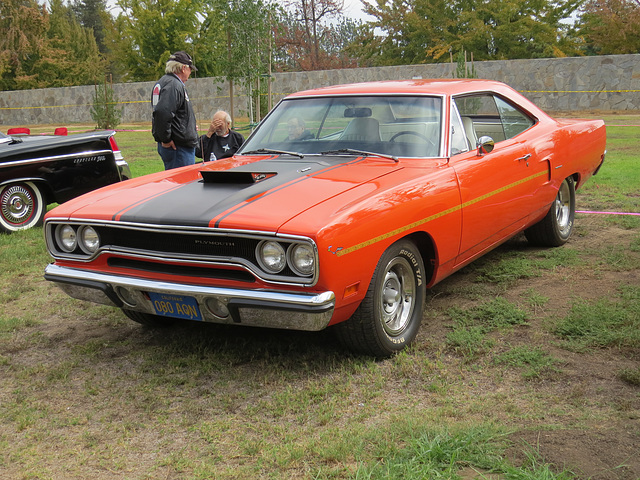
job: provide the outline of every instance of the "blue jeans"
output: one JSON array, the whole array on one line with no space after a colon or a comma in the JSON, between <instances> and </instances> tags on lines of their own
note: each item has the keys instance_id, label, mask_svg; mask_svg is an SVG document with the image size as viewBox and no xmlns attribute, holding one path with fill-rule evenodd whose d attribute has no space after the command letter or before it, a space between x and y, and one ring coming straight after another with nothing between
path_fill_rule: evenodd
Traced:
<instances>
[{"instance_id":1,"label":"blue jeans","mask_svg":"<svg viewBox=\"0 0 640 480\"><path fill-rule=\"evenodd\" d=\"M176 145L176 150L163 147L158 141L158 152L162 159L166 170L172 169L188 165L193 165L195 162L195 147L191 148L179 146Z\"/></svg>"}]
</instances>

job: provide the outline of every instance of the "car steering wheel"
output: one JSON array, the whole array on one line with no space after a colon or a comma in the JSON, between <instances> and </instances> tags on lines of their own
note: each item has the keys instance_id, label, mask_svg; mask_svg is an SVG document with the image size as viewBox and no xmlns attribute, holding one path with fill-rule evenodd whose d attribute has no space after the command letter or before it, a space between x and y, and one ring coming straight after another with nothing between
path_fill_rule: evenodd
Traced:
<instances>
[{"instance_id":1,"label":"car steering wheel","mask_svg":"<svg viewBox=\"0 0 640 480\"><path fill-rule=\"evenodd\" d=\"M404 135L412 135L416 136L425 141L425 143L434 143L425 136L417 132L413 131L400 131L392 136L389 140L389 142L394 142L397 137Z\"/></svg>"},{"instance_id":2,"label":"car steering wheel","mask_svg":"<svg viewBox=\"0 0 640 480\"><path fill-rule=\"evenodd\" d=\"M396 138L403 135L412 135L417 137L424 141L425 144L431 149L436 150L436 144L431 140L424 135L414 131L410 131L401 131L395 134L389 139L389 143L394 143Z\"/></svg>"}]
</instances>

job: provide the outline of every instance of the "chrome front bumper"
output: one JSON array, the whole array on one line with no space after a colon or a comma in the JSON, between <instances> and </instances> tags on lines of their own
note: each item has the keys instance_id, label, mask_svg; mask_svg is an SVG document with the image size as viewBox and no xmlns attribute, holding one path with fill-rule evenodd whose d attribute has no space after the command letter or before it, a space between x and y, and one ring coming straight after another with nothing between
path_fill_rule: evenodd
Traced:
<instances>
[{"instance_id":1,"label":"chrome front bumper","mask_svg":"<svg viewBox=\"0 0 640 480\"><path fill-rule=\"evenodd\" d=\"M335 305L335 294L330 291L315 294L299 293L265 290L248 290L173 283L98 273L51 264L46 267L44 276L46 280L56 282L63 291L73 298L151 314L156 313L147 292L171 295L185 295L195 298L205 322L312 331L317 331L326 328L332 316ZM230 313L226 316L220 315L220 303Z\"/></svg>"}]
</instances>

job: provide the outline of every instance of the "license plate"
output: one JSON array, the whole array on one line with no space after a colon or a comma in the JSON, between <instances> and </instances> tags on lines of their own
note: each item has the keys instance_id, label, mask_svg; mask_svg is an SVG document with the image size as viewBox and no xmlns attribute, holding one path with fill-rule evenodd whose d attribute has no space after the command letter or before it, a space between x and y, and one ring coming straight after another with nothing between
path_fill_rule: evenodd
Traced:
<instances>
[{"instance_id":1,"label":"license plate","mask_svg":"<svg viewBox=\"0 0 640 480\"><path fill-rule=\"evenodd\" d=\"M195 298L189 296L148 292L156 313L158 315L176 318L202 321L202 317L197 303Z\"/></svg>"}]
</instances>

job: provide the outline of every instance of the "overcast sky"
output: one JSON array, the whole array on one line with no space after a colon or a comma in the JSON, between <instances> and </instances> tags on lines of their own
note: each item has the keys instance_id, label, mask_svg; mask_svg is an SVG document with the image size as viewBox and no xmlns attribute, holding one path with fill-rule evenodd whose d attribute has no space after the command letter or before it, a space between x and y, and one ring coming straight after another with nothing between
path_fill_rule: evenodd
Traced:
<instances>
[{"instance_id":1,"label":"overcast sky","mask_svg":"<svg viewBox=\"0 0 640 480\"><path fill-rule=\"evenodd\" d=\"M360 0L344 0L344 9L343 11L344 15L353 19L365 21L371 21L372 17L368 16L363 12L362 8L362 4ZM375 4L375 2L371 2L369 3Z\"/></svg>"},{"instance_id":2,"label":"overcast sky","mask_svg":"<svg viewBox=\"0 0 640 480\"><path fill-rule=\"evenodd\" d=\"M353 19L364 21L371 21L373 17L369 17L362 11L362 4L360 0L344 0L344 7L343 11L344 15ZM107 0L107 5L110 7L115 7L116 0ZM46 4L48 2L45 0Z\"/></svg>"}]
</instances>

